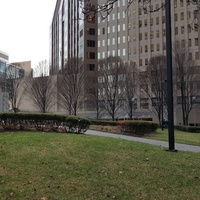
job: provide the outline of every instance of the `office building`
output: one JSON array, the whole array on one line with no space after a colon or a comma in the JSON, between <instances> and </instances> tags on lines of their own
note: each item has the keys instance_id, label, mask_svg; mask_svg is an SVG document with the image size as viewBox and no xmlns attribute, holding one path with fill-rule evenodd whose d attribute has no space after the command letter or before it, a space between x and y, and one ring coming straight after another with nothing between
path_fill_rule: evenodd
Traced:
<instances>
[{"instance_id":1,"label":"office building","mask_svg":"<svg viewBox=\"0 0 200 200\"><path fill-rule=\"evenodd\" d=\"M166 55L166 38L165 9L165 0L157 1L148 1L148 3L141 1L134 1L129 5L127 0L121 0L116 2L110 15L102 21L101 13L98 17L98 60L111 56L119 56L126 62L130 61L134 62L140 72L145 71L150 59L153 57L160 55ZM189 59L194 60L196 65L200 67L199 46L199 24L197 6L189 1L175 0L171 2L171 12L172 42L177 44L182 48L187 48L189 53ZM148 112L151 105L147 102L149 97L142 96L141 92L138 88L137 99L138 97L138 108L140 108L143 103L148 106L144 109ZM175 123L180 123L181 118L179 114L181 109L177 109L175 120ZM108 1L106 0L100 0L98 4L102 5ZM152 117L154 119L153 114Z\"/></svg>"},{"instance_id":2,"label":"office building","mask_svg":"<svg viewBox=\"0 0 200 200\"><path fill-rule=\"evenodd\" d=\"M9 61L9 55L6 53L2 51L0 51L0 61L7 62Z\"/></svg>"},{"instance_id":3,"label":"office building","mask_svg":"<svg viewBox=\"0 0 200 200\"><path fill-rule=\"evenodd\" d=\"M82 98L81 107L82 110L89 109L92 107L92 103L88 94L88 90L92 90L93 85L91 83L96 69L97 57L97 43L96 45L97 37L97 18L93 15L86 18L82 14L82 8L89 5L96 7L98 2L95 0L89 0L81 2L76 0L57 0L57 1L52 21L50 28L50 75L56 75L62 73L64 67L67 60L74 57L83 59L84 71L85 76L84 85L84 94ZM89 87L92 89L88 89L88 82L90 82Z\"/></svg>"}]
</instances>

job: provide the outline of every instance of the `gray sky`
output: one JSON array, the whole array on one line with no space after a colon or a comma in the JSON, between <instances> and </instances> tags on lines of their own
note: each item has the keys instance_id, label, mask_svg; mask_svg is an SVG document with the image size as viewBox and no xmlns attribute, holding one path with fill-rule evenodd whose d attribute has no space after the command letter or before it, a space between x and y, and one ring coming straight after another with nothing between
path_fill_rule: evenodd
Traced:
<instances>
[{"instance_id":1,"label":"gray sky","mask_svg":"<svg viewBox=\"0 0 200 200\"><path fill-rule=\"evenodd\" d=\"M49 28L51 23L56 2L56 0L0 0L0 50L9 54L9 62L14 62L32 60L32 68L34 68L40 61L45 59L49 60Z\"/></svg>"}]
</instances>

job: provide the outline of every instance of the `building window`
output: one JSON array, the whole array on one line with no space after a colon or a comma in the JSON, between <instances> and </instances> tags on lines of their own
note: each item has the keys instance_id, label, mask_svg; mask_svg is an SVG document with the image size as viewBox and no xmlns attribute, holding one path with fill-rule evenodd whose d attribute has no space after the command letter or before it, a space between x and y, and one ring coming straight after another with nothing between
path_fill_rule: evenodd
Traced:
<instances>
[{"instance_id":1,"label":"building window","mask_svg":"<svg viewBox=\"0 0 200 200\"><path fill-rule=\"evenodd\" d=\"M175 27L175 35L178 35L178 27Z\"/></svg>"},{"instance_id":2,"label":"building window","mask_svg":"<svg viewBox=\"0 0 200 200\"><path fill-rule=\"evenodd\" d=\"M185 48L185 40L181 40L181 47L184 48Z\"/></svg>"},{"instance_id":3,"label":"building window","mask_svg":"<svg viewBox=\"0 0 200 200\"><path fill-rule=\"evenodd\" d=\"M112 14L112 20L115 20L115 14Z\"/></svg>"},{"instance_id":4,"label":"building window","mask_svg":"<svg viewBox=\"0 0 200 200\"><path fill-rule=\"evenodd\" d=\"M118 56L120 56L120 49L118 49Z\"/></svg>"},{"instance_id":5,"label":"building window","mask_svg":"<svg viewBox=\"0 0 200 200\"><path fill-rule=\"evenodd\" d=\"M145 65L148 65L148 58L145 58Z\"/></svg>"},{"instance_id":6,"label":"building window","mask_svg":"<svg viewBox=\"0 0 200 200\"><path fill-rule=\"evenodd\" d=\"M166 31L167 30L163 29L163 37L167 36L166 35Z\"/></svg>"},{"instance_id":7,"label":"building window","mask_svg":"<svg viewBox=\"0 0 200 200\"><path fill-rule=\"evenodd\" d=\"M159 30L157 30L156 33L156 37L159 38Z\"/></svg>"},{"instance_id":8,"label":"building window","mask_svg":"<svg viewBox=\"0 0 200 200\"><path fill-rule=\"evenodd\" d=\"M87 58L90 59L95 59L95 52L87 52Z\"/></svg>"},{"instance_id":9,"label":"building window","mask_svg":"<svg viewBox=\"0 0 200 200\"><path fill-rule=\"evenodd\" d=\"M188 39L188 47L191 47L192 45L192 40L190 39Z\"/></svg>"},{"instance_id":10,"label":"building window","mask_svg":"<svg viewBox=\"0 0 200 200\"><path fill-rule=\"evenodd\" d=\"M105 28L102 28L102 34L105 34Z\"/></svg>"},{"instance_id":11,"label":"building window","mask_svg":"<svg viewBox=\"0 0 200 200\"><path fill-rule=\"evenodd\" d=\"M115 30L115 26L112 26L112 31L114 34Z\"/></svg>"},{"instance_id":12,"label":"building window","mask_svg":"<svg viewBox=\"0 0 200 200\"><path fill-rule=\"evenodd\" d=\"M95 47L95 40L87 40L87 46L90 47Z\"/></svg>"},{"instance_id":13,"label":"building window","mask_svg":"<svg viewBox=\"0 0 200 200\"><path fill-rule=\"evenodd\" d=\"M150 38L153 39L154 37L154 31L151 31L150 34Z\"/></svg>"},{"instance_id":14,"label":"building window","mask_svg":"<svg viewBox=\"0 0 200 200\"><path fill-rule=\"evenodd\" d=\"M160 44L157 44L157 51L160 51Z\"/></svg>"},{"instance_id":15,"label":"building window","mask_svg":"<svg viewBox=\"0 0 200 200\"><path fill-rule=\"evenodd\" d=\"M123 31L125 31L126 30L125 25L124 23L123 25Z\"/></svg>"},{"instance_id":16,"label":"building window","mask_svg":"<svg viewBox=\"0 0 200 200\"><path fill-rule=\"evenodd\" d=\"M189 53L188 55L188 59L191 60L192 60L192 53Z\"/></svg>"},{"instance_id":17,"label":"building window","mask_svg":"<svg viewBox=\"0 0 200 200\"><path fill-rule=\"evenodd\" d=\"M110 33L110 27L107 28L107 33Z\"/></svg>"},{"instance_id":18,"label":"building window","mask_svg":"<svg viewBox=\"0 0 200 200\"><path fill-rule=\"evenodd\" d=\"M195 38L195 46L198 46L199 45L198 38Z\"/></svg>"},{"instance_id":19,"label":"building window","mask_svg":"<svg viewBox=\"0 0 200 200\"><path fill-rule=\"evenodd\" d=\"M145 50L146 54L148 51L148 47L149 46L145 45Z\"/></svg>"},{"instance_id":20,"label":"building window","mask_svg":"<svg viewBox=\"0 0 200 200\"><path fill-rule=\"evenodd\" d=\"M140 53L142 53L142 46L140 46Z\"/></svg>"},{"instance_id":21,"label":"building window","mask_svg":"<svg viewBox=\"0 0 200 200\"><path fill-rule=\"evenodd\" d=\"M150 21L150 26L153 26L153 18L151 18Z\"/></svg>"},{"instance_id":22,"label":"building window","mask_svg":"<svg viewBox=\"0 0 200 200\"><path fill-rule=\"evenodd\" d=\"M147 24L147 19L145 19L144 21L144 25L146 28Z\"/></svg>"},{"instance_id":23,"label":"building window","mask_svg":"<svg viewBox=\"0 0 200 200\"><path fill-rule=\"evenodd\" d=\"M149 33L145 32L145 40L148 40L148 34Z\"/></svg>"},{"instance_id":24,"label":"building window","mask_svg":"<svg viewBox=\"0 0 200 200\"><path fill-rule=\"evenodd\" d=\"M118 24L118 32L120 32L120 24Z\"/></svg>"},{"instance_id":25,"label":"building window","mask_svg":"<svg viewBox=\"0 0 200 200\"><path fill-rule=\"evenodd\" d=\"M162 15L162 23L164 24L166 20L164 15L163 17Z\"/></svg>"},{"instance_id":26,"label":"building window","mask_svg":"<svg viewBox=\"0 0 200 200\"><path fill-rule=\"evenodd\" d=\"M151 52L154 52L154 44L151 44Z\"/></svg>"},{"instance_id":27,"label":"building window","mask_svg":"<svg viewBox=\"0 0 200 200\"><path fill-rule=\"evenodd\" d=\"M93 28L89 28L88 30L88 34L91 35L95 35L95 29Z\"/></svg>"},{"instance_id":28,"label":"building window","mask_svg":"<svg viewBox=\"0 0 200 200\"><path fill-rule=\"evenodd\" d=\"M184 34L184 26L181 26L181 34Z\"/></svg>"},{"instance_id":29,"label":"building window","mask_svg":"<svg viewBox=\"0 0 200 200\"><path fill-rule=\"evenodd\" d=\"M120 37L118 37L118 44L120 44Z\"/></svg>"},{"instance_id":30,"label":"building window","mask_svg":"<svg viewBox=\"0 0 200 200\"><path fill-rule=\"evenodd\" d=\"M142 40L142 33L140 33L139 36L139 40Z\"/></svg>"},{"instance_id":31,"label":"building window","mask_svg":"<svg viewBox=\"0 0 200 200\"><path fill-rule=\"evenodd\" d=\"M91 71L95 71L95 64L89 64L89 70Z\"/></svg>"},{"instance_id":32,"label":"building window","mask_svg":"<svg viewBox=\"0 0 200 200\"><path fill-rule=\"evenodd\" d=\"M139 59L139 66L142 66L142 59Z\"/></svg>"},{"instance_id":33,"label":"building window","mask_svg":"<svg viewBox=\"0 0 200 200\"><path fill-rule=\"evenodd\" d=\"M126 54L126 51L124 47L123 52L123 56L127 55Z\"/></svg>"},{"instance_id":34,"label":"building window","mask_svg":"<svg viewBox=\"0 0 200 200\"><path fill-rule=\"evenodd\" d=\"M123 36L123 43L125 43L126 39L125 38L127 37Z\"/></svg>"},{"instance_id":35,"label":"building window","mask_svg":"<svg viewBox=\"0 0 200 200\"><path fill-rule=\"evenodd\" d=\"M184 14L185 13L181 12L181 20L184 20Z\"/></svg>"},{"instance_id":36,"label":"building window","mask_svg":"<svg viewBox=\"0 0 200 200\"><path fill-rule=\"evenodd\" d=\"M199 58L199 52L195 52L195 59L198 60Z\"/></svg>"},{"instance_id":37,"label":"building window","mask_svg":"<svg viewBox=\"0 0 200 200\"><path fill-rule=\"evenodd\" d=\"M120 13L118 13L118 19L120 19ZM119 2L119 1L118 0L118 2Z\"/></svg>"},{"instance_id":38,"label":"building window","mask_svg":"<svg viewBox=\"0 0 200 200\"><path fill-rule=\"evenodd\" d=\"M115 45L115 38L112 39L112 44Z\"/></svg>"},{"instance_id":39,"label":"building window","mask_svg":"<svg viewBox=\"0 0 200 200\"><path fill-rule=\"evenodd\" d=\"M176 12L174 15L174 21L178 21L178 16Z\"/></svg>"},{"instance_id":40,"label":"building window","mask_svg":"<svg viewBox=\"0 0 200 200\"><path fill-rule=\"evenodd\" d=\"M156 25L159 25L159 17L156 17Z\"/></svg>"}]
</instances>

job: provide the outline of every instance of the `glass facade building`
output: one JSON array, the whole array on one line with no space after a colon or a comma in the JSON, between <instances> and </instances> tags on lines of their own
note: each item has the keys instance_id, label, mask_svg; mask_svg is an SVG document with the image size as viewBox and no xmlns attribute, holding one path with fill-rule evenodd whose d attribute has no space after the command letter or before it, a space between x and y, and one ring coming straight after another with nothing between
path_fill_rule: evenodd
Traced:
<instances>
[{"instance_id":1,"label":"glass facade building","mask_svg":"<svg viewBox=\"0 0 200 200\"><path fill-rule=\"evenodd\" d=\"M81 2L76 0L57 0L53 17L52 22L50 28L50 75L55 75L61 73L67 60L74 57L83 59L84 67L85 78L85 82L84 86L85 90L82 100L83 109L91 107L92 103L90 102L90 98L88 94L89 89L91 92L93 86L91 83L88 89L87 81L93 82L93 77L95 76L95 72L97 63L97 19L95 16L91 17L89 16L86 20L82 13L82 9L86 6L91 5L94 7L97 7L97 0L85 0ZM86 103L84 99L88 99L86 101L91 103Z\"/></svg>"}]
</instances>

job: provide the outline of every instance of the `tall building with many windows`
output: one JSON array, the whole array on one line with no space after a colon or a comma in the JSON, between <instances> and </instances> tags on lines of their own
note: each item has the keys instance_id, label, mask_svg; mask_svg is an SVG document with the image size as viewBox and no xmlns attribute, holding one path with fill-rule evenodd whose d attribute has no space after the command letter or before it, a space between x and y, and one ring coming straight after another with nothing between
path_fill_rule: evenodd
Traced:
<instances>
[{"instance_id":1,"label":"tall building with many windows","mask_svg":"<svg viewBox=\"0 0 200 200\"><path fill-rule=\"evenodd\" d=\"M92 84L89 84L89 89L87 82L93 79L96 68L97 62L97 19L94 15L85 17L82 13L82 9L86 6L93 6L94 8L98 5L96 0L87 0L81 2L76 0L57 0L52 22L50 29L50 75L55 75L61 73L64 67L67 60L74 57L81 58L83 59L84 66L85 82L85 90L82 102L82 109L88 109L93 105L89 98L87 94L93 88Z\"/></svg>"},{"instance_id":2,"label":"tall building with many windows","mask_svg":"<svg viewBox=\"0 0 200 200\"><path fill-rule=\"evenodd\" d=\"M99 14L98 19L98 59L106 58L110 55L119 56L126 61L133 60L139 69L144 70L147 65L150 58L154 56L166 54L166 38L165 11L164 0L158 1L147 1L150 3L143 3L143 1L134 1L128 6L128 0L120 0L115 3L113 10L104 21ZM172 34L172 42L178 41L182 48L188 47L191 52L190 57L200 64L199 49L199 32L197 14L197 5L193 4L189 1L176 0L171 2L171 12ZM108 0L102 0L98 3L103 5Z\"/></svg>"},{"instance_id":3,"label":"tall building with many windows","mask_svg":"<svg viewBox=\"0 0 200 200\"><path fill-rule=\"evenodd\" d=\"M160 55L166 55L166 37L165 10L165 0L156 1L134 1L120 0L113 4L113 9L105 19L101 18L108 13L99 13L98 18L98 60L104 59L110 56L118 56L122 58L122 60L127 62L132 61L140 72L145 72L151 58ZM199 27L198 8L197 4L190 1L175 0L171 2L171 26L172 42L180 48L188 50L188 59L194 61L197 66L200 66L199 47ZM138 103L137 108L148 111L151 110L151 104L148 96L143 93L139 87L137 94ZM177 107L176 123L179 123L181 118L179 114L180 112ZM108 0L100 0L97 2L101 5L107 4ZM178 96L175 102L178 102ZM195 98L199 100L199 97Z\"/></svg>"}]
</instances>

